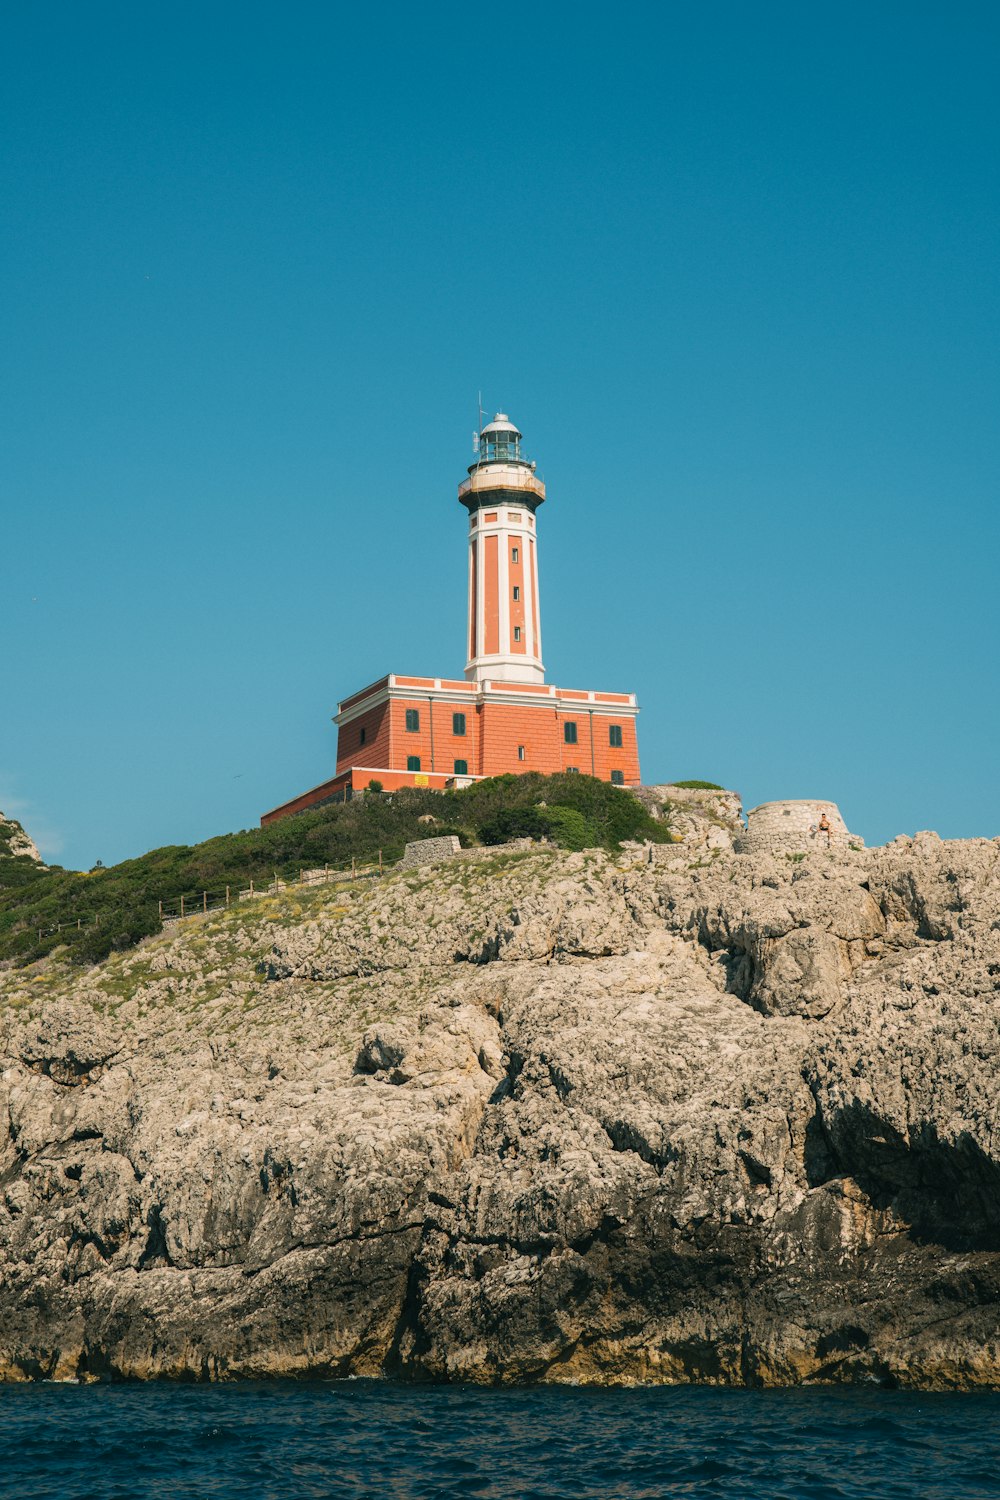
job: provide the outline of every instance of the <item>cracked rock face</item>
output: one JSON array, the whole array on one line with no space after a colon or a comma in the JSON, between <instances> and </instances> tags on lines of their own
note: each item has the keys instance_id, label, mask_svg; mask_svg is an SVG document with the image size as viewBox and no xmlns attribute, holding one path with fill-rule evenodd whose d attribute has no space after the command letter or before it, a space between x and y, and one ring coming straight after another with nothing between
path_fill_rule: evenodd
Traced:
<instances>
[{"instance_id":1,"label":"cracked rock face","mask_svg":"<svg viewBox=\"0 0 1000 1500\"><path fill-rule=\"evenodd\" d=\"M947 842L921 835L876 851L820 851L795 859L737 854L722 846L573 854L544 850L394 873L381 882L292 892L188 923L86 973L0 972L0 1377L392 1375L487 1382L686 1380L762 1384L873 1379L938 1389L1000 1382L1000 841Z\"/></svg>"}]
</instances>

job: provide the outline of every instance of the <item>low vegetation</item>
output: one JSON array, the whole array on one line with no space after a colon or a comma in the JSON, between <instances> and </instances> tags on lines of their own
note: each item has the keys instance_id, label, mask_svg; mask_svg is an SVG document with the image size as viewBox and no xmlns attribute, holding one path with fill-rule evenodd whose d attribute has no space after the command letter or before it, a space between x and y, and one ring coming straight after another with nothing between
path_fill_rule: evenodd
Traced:
<instances>
[{"instance_id":1,"label":"low vegetation","mask_svg":"<svg viewBox=\"0 0 1000 1500\"><path fill-rule=\"evenodd\" d=\"M174 907L183 895L193 908L207 892L213 902L256 883L296 879L302 869L347 869L352 865L400 859L405 843L425 837L456 834L464 845L503 843L518 837L545 838L565 849L616 848L625 840L670 841L669 829L627 792L579 773L548 776L531 773L487 779L455 792L407 789L393 793L371 792L351 803L332 805L290 817L270 826L217 837L195 846L168 846L114 866L85 873L18 865L15 880L8 880L6 867L0 863L0 963L29 964L60 949L74 962L94 963L116 950L126 949L160 928L160 902Z\"/></svg>"}]
</instances>

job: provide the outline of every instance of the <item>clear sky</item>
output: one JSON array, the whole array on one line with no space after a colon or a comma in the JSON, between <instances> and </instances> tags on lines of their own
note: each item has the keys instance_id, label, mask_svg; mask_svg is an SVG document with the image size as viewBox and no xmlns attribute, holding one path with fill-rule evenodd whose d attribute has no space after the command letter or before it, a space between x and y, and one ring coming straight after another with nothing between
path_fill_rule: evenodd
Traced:
<instances>
[{"instance_id":1,"label":"clear sky","mask_svg":"<svg viewBox=\"0 0 1000 1500\"><path fill-rule=\"evenodd\" d=\"M466 519L454 493L469 461L478 398L513 415L550 491L540 518L541 604L548 678L564 686L637 691L644 780L706 777L742 791L746 806L778 797L830 797L870 843L929 827L945 836L1000 835L997 575L1000 382L1000 10L995 3L516 5L50 4L6 7L0 63L0 643L0 809L21 816L49 858L82 867L256 823L260 812L333 774L335 702L387 671L456 675L464 668Z\"/></svg>"}]
</instances>

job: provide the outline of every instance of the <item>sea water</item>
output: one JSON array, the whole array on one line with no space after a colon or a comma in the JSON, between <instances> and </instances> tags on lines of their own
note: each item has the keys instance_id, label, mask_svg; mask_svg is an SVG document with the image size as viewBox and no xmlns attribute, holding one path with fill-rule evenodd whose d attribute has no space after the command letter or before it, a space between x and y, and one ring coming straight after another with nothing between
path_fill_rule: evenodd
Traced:
<instances>
[{"instance_id":1,"label":"sea water","mask_svg":"<svg viewBox=\"0 0 1000 1500\"><path fill-rule=\"evenodd\" d=\"M552 1387L505 1391L360 1382L295 1384L280 1383L219 1386L117 1385L0 1387L0 1495L34 1500L333 1500L650 1500L663 1496L718 1496L733 1500L969 1500L1000 1496L1000 1395L923 1395L870 1389L757 1391L675 1388L615 1390Z\"/></svg>"}]
</instances>

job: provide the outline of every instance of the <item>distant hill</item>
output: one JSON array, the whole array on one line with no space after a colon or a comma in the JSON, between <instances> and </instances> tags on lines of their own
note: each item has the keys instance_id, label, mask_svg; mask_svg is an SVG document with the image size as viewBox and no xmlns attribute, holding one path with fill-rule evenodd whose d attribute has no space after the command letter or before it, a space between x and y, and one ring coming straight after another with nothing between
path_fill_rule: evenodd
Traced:
<instances>
[{"instance_id":1,"label":"distant hill","mask_svg":"<svg viewBox=\"0 0 1000 1500\"><path fill-rule=\"evenodd\" d=\"M0 888L23 885L45 868L37 847L19 822L0 812Z\"/></svg>"}]
</instances>

